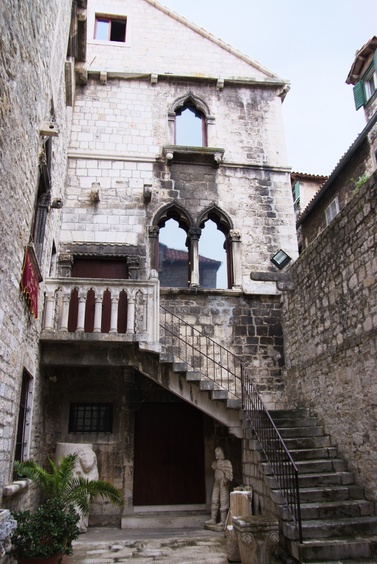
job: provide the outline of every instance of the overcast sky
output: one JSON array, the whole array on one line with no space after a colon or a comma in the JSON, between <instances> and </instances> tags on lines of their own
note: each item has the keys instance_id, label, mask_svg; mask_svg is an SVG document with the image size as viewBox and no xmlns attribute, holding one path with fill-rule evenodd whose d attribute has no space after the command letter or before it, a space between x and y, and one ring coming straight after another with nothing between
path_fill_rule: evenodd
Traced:
<instances>
[{"instance_id":1,"label":"overcast sky","mask_svg":"<svg viewBox=\"0 0 377 564\"><path fill-rule=\"evenodd\" d=\"M169 0L158 0L163 4L240 50L273 72L292 84L283 106L289 163L294 171L317 174L329 174L366 124L362 108L356 113L353 100L352 86L344 84L356 53L377 31L377 0Z\"/></svg>"}]
</instances>

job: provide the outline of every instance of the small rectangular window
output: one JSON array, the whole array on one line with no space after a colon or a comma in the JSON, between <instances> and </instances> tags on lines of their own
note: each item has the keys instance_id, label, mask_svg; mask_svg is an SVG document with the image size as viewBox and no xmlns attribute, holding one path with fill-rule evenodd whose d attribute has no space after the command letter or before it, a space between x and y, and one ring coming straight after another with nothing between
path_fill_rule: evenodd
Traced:
<instances>
[{"instance_id":1,"label":"small rectangular window","mask_svg":"<svg viewBox=\"0 0 377 564\"><path fill-rule=\"evenodd\" d=\"M19 404L16 443L14 459L18 461L26 460L27 456L27 451L29 436L30 424L31 400L30 402L31 390L31 377L24 369L22 378L21 391Z\"/></svg>"},{"instance_id":2,"label":"small rectangular window","mask_svg":"<svg viewBox=\"0 0 377 564\"><path fill-rule=\"evenodd\" d=\"M107 433L112 433L113 417L113 404L93 403L89 403L85 404L79 403L70 404L69 426L68 433L98 433L102 432Z\"/></svg>"},{"instance_id":3,"label":"small rectangular window","mask_svg":"<svg viewBox=\"0 0 377 564\"><path fill-rule=\"evenodd\" d=\"M326 225L329 225L331 222L338 214L340 210L339 208L339 204L338 197L335 197L326 209L325 211L326 221Z\"/></svg>"},{"instance_id":4,"label":"small rectangular window","mask_svg":"<svg viewBox=\"0 0 377 564\"><path fill-rule=\"evenodd\" d=\"M300 181L297 181L294 185L292 189L292 193L294 205L294 210L297 211L299 210L300 206Z\"/></svg>"},{"instance_id":5,"label":"small rectangular window","mask_svg":"<svg viewBox=\"0 0 377 564\"><path fill-rule=\"evenodd\" d=\"M94 37L96 40L116 42L126 42L126 28L127 20L126 18L122 18L106 16L96 16L95 31Z\"/></svg>"}]
</instances>

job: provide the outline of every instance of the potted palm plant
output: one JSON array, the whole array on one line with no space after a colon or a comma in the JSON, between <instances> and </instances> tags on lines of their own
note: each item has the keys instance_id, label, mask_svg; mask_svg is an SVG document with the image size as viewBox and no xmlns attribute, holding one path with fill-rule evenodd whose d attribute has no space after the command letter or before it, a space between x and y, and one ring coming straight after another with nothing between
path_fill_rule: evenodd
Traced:
<instances>
[{"instance_id":1,"label":"potted palm plant","mask_svg":"<svg viewBox=\"0 0 377 564\"><path fill-rule=\"evenodd\" d=\"M51 469L47 470L33 460L15 463L15 470L18 474L31 479L39 489L44 499L36 512L24 511L14 513L13 517L17 522L17 526L12 536L12 554L20 564L63 564L67 561L68 555L72 553L72 542L77 538L79 531L77 524L80 518L79 513L88 514L91 500L96 496L100 496L119 506L123 504L121 492L111 484L101 480L89 480L81 476L75 475L75 470L77 454L69 454L61 459L59 465L48 459Z\"/></svg>"}]
</instances>

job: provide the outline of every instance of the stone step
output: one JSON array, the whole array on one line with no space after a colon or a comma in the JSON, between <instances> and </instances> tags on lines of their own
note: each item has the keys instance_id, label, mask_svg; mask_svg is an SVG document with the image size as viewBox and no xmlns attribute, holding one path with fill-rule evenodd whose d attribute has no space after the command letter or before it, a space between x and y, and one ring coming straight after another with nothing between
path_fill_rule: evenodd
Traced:
<instances>
[{"instance_id":1,"label":"stone step","mask_svg":"<svg viewBox=\"0 0 377 564\"><path fill-rule=\"evenodd\" d=\"M159 355L159 362L162 363L171 363L171 365L174 361L174 356L172 353L166 352L161 352Z\"/></svg>"},{"instance_id":2,"label":"stone step","mask_svg":"<svg viewBox=\"0 0 377 564\"><path fill-rule=\"evenodd\" d=\"M340 459L315 459L313 460L295 461L297 467L299 472L303 474L316 473L329 472L334 471L338 472L343 472L347 470L347 466L344 460Z\"/></svg>"},{"instance_id":3,"label":"stone step","mask_svg":"<svg viewBox=\"0 0 377 564\"><path fill-rule=\"evenodd\" d=\"M227 390L223 389L219 389L217 390L213 390L211 394L211 398L214 400L227 400L229 395Z\"/></svg>"},{"instance_id":4,"label":"stone step","mask_svg":"<svg viewBox=\"0 0 377 564\"><path fill-rule=\"evenodd\" d=\"M326 436L312 437L305 437L291 438L283 439L288 449L291 450L309 449L323 447L331 447L330 437L325 435Z\"/></svg>"},{"instance_id":5,"label":"stone step","mask_svg":"<svg viewBox=\"0 0 377 564\"><path fill-rule=\"evenodd\" d=\"M319 436L323 436L324 434L323 428L318 426L309 426L305 427L286 427L288 428L283 427L278 429L280 434L283 439L288 438L306 437Z\"/></svg>"},{"instance_id":6,"label":"stone step","mask_svg":"<svg viewBox=\"0 0 377 564\"><path fill-rule=\"evenodd\" d=\"M271 416L275 424L278 429L290 427L307 427L318 426L317 422L317 418L312 416L305 416L299 417L289 416L282 418L276 418L274 413L270 413Z\"/></svg>"},{"instance_id":7,"label":"stone step","mask_svg":"<svg viewBox=\"0 0 377 564\"><path fill-rule=\"evenodd\" d=\"M340 473L342 472L336 472L332 473L298 475L299 483L299 488L307 489L314 488L324 489L328 486L347 486L354 483L354 477L352 473L348 472ZM273 475L268 467L268 463L263 463L265 468L266 480L267 485L272 489L279 489L279 484L274 475Z\"/></svg>"},{"instance_id":8,"label":"stone step","mask_svg":"<svg viewBox=\"0 0 377 564\"><path fill-rule=\"evenodd\" d=\"M226 402L226 404L227 408L232 409L241 409L242 407L242 403L241 399L233 398L228 398Z\"/></svg>"},{"instance_id":9,"label":"stone step","mask_svg":"<svg viewBox=\"0 0 377 564\"><path fill-rule=\"evenodd\" d=\"M302 523L303 538L308 540L313 539L335 538L353 539L357 534L377 535L377 517L371 516L364 516L366 517L318 520L303 520ZM298 535L297 529L292 522L285 521L283 524L283 534L289 539L297 539Z\"/></svg>"},{"instance_id":10,"label":"stone step","mask_svg":"<svg viewBox=\"0 0 377 564\"><path fill-rule=\"evenodd\" d=\"M199 384L200 390L205 391L210 391L214 390L215 385L213 381L214 380L206 379L202 379Z\"/></svg>"},{"instance_id":11,"label":"stone step","mask_svg":"<svg viewBox=\"0 0 377 564\"><path fill-rule=\"evenodd\" d=\"M277 420L291 418L301 418L310 416L310 410L307 408L302 407L300 408L289 410L271 410L270 413L272 419Z\"/></svg>"},{"instance_id":12,"label":"stone step","mask_svg":"<svg viewBox=\"0 0 377 564\"><path fill-rule=\"evenodd\" d=\"M188 372L187 370L186 379L188 381L197 382L201 380L203 378L203 374L201 372L193 370L189 370Z\"/></svg>"},{"instance_id":13,"label":"stone step","mask_svg":"<svg viewBox=\"0 0 377 564\"><path fill-rule=\"evenodd\" d=\"M180 372L187 372L188 368L188 367L187 363L183 362L173 362L172 370L177 373Z\"/></svg>"},{"instance_id":14,"label":"stone step","mask_svg":"<svg viewBox=\"0 0 377 564\"><path fill-rule=\"evenodd\" d=\"M138 513L137 512L129 515L123 515L121 522L121 529L175 529L204 528L204 522L210 518L208 513L204 510L199 511L154 511Z\"/></svg>"},{"instance_id":15,"label":"stone step","mask_svg":"<svg viewBox=\"0 0 377 564\"><path fill-rule=\"evenodd\" d=\"M354 476L352 472L329 472L323 473L299 474L299 486L304 488L320 486L327 485L349 485L354 483Z\"/></svg>"},{"instance_id":16,"label":"stone step","mask_svg":"<svg viewBox=\"0 0 377 564\"><path fill-rule=\"evenodd\" d=\"M343 538L327 540L323 539L319 540L306 541L302 544L292 542L292 554L299 562L316 564L330 562L333 564L341 562L353 562L368 560L371 562L377 562L377 537L364 535L355 535L347 540Z\"/></svg>"},{"instance_id":17,"label":"stone step","mask_svg":"<svg viewBox=\"0 0 377 564\"><path fill-rule=\"evenodd\" d=\"M337 458L338 454L337 447L324 447L322 448L306 448L294 449L296 448L289 449L292 457L294 461L314 460L319 459L330 459Z\"/></svg>"},{"instance_id":18,"label":"stone step","mask_svg":"<svg viewBox=\"0 0 377 564\"><path fill-rule=\"evenodd\" d=\"M348 517L371 516L374 514L374 506L373 502L362 499L358 500L334 501L327 502L307 503L301 503L301 516L303 520L322 519L326 519Z\"/></svg>"},{"instance_id":19,"label":"stone step","mask_svg":"<svg viewBox=\"0 0 377 564\"><path fill-rule=\"evenodd\" d=\"M364 491L362 487L355 485L340 485L342 486L307 488L300 488L300 503L322 501L341 501L355 499L353 500L364 499Z\"/></svg>"}]
</instances>

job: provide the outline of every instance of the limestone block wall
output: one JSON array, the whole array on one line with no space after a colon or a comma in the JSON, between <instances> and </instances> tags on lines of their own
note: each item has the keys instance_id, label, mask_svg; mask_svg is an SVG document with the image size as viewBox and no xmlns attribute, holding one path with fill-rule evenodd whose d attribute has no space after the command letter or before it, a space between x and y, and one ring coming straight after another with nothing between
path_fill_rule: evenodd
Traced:
<instances>
[{"instance_id":1,"label":"limestone block wall","mask_svg":"<svg viewBox=\"0 0 377 564\"><path fill-rule=\"evenodd\" d=\"M29 455L39 455L42 451L42 434L38 431L42 414L37 401L40 394L38 371L38 343L39 321L32 318L20 289L20 284L25 247L29 241L37 192L39 156L41 144L40 129L42 121L50 119L53 113L61 133L59 137L53 139L52 190L52 197L61 197L63 190L63 182L66 163L64 150L67 138L67 122L69 115L65 106L64 93L64 62L66 53L71 11L71 0L52 0L47 11L45 2L38 0L31 3L12 0L2 5L0 23L0 122L0 164L1 186L0 233L2 248L0 259L0 495L4 486L12 480L12 469L22 373L25 368L32 378L31 389L34 397L31 424L32 428ZM43 277L49 273L53 243L59 218L59 211L48 213L43 261L41 266ZM39 313L42 313L43 283L40 288Z\"/></svg>"},{"instance_id":2,"label":"limestone block wall","mask_svg":"<svg viewBox=\"0 0 377 564\"><path fill-rule=\"evenodd\" d=\"M166 205L176 201L197 221L204 209L214 203L230 216L235 228L241 232L242 250L243 284L247 291L259 292L264 290L250 280L250 270L271 270L270 257L281 247L294 258L297 254L293 208L283 140L283 132L280 116L280 99L270 89L230 87L219 93L213 85L185 82L162 82L153 87L146 81L109 79L106 85L93 80L78 93L73 120L61 237L62 243L79 242L125 243L139 246L145 259L145 269L150 268L148 240L148 227L152 225L156 214ZM172 143L168 122L169 110L175 101L191 91L206 103L215 119L214 136L217 145L225 150L223 164L218 168L210 166L166 164L163 154L163 147ZM143 198L144 185L152 187L152 200L146 204ZM92 191L99 191L99 201L93 202L91 198Z\"/></svg>"},{"instance_id":3,"label":"limestone block wall","mask_svg":"<svg viewBox=\"0 0 377 564\"><path fill-rule=\"evenodd\" d=\"M284 399L284 381L282 371L284 364L284 357L281 318L280 296L233 296L229 293L213 292L204 290L193 293L189 291L178 291L164 289L161 296L161 304L191 325L195 326L201 332L223 346L241 359L250 369L253 380L257 384L263 399L270 409L282 408Z\"/></svg>"},{"instance_id":4,"label":"limestone block wall","mask_svg":"<svg viewBox=\"0 0 377 564\"><path fill-rule=\"evenodd\" d=\"M377 240L376 208L377 176L375 172L372 177L352 199L328 227L305 251L291 269L295 284L295 290L283 296L283 321L286 363L286 399L291 406L306 406L311 408L339 448L359 482L365 486L369 496L377 501L377 486L375 469L377 461L376 415L377 391L376 380L377 276L376 244Z\"/></svg>"}]
</instances>

